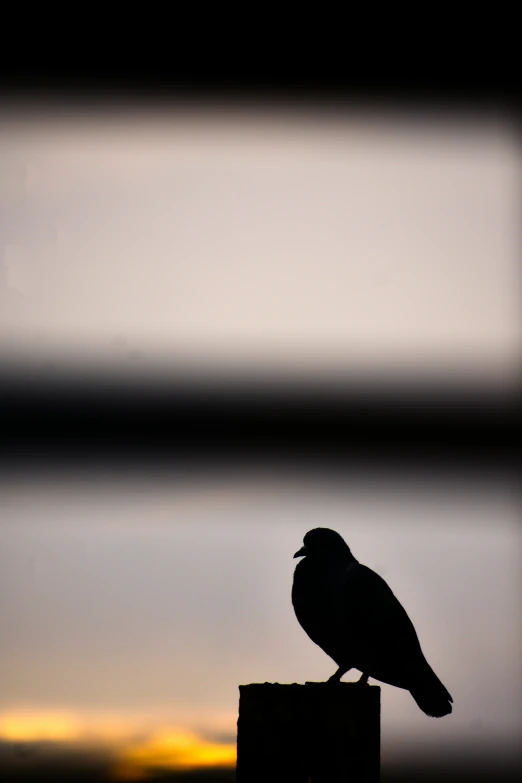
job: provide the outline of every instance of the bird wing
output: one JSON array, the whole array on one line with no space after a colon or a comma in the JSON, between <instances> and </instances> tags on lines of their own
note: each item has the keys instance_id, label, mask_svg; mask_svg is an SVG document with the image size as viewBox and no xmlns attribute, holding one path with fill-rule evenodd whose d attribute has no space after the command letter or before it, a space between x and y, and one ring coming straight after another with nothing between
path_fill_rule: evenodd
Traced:
<instances>
[{"instance_id":1,"label":"bird wing","mask_svg":"<svg viewBox=\"0 0 522 783\"><path fill-rule=\"evenodd\" d=\"M360 670L364 669L378 679L389 681L389 675L393 679L402 681L412 666L417 666L425 661L414 626L406 612L384 579L369 568L360 564L354 564L346 569L342 586L342 609L354 648L354 666Z\"/></svg>"}]
</instances>

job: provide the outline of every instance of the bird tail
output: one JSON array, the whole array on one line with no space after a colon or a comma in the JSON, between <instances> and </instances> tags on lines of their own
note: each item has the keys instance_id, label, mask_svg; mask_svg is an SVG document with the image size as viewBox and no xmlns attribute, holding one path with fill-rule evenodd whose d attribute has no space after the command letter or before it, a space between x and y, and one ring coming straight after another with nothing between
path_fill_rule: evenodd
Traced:
<instances>
[{"instance_id":1,"label":"bird tail","mask_svg":"<svg viewBox=\"0 0 522 783\"><path fill-rule=\"evenodd\" d=\"M453 699L442 683L430 668L429 673L410 692L420 709L427 715L431 717L442 717L451 713Z\"/></svg>"}]
</instances>

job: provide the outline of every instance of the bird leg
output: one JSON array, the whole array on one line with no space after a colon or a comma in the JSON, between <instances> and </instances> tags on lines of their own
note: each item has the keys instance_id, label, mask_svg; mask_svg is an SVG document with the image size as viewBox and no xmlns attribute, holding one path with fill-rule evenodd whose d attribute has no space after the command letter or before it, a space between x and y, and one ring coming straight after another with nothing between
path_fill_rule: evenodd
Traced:
<instances>
[{"instance_id":1,"label":"bird leg","mask_svg":"<svg viewBox=\"0 0 522 783\"><path fill-rule=\"evenodd\" d=\"M367 685L369 676L368 674L363 673L360 678L361 679L357 680L356 684L365 685Z\"/></svg>"},{"instance_id":2,"label":"bird leg","mask_svg":"<svg viewBox=\"0 0 522 783\"><path fill-rule=\"evenodd\" d=\"M343 667L345 666L340 666L337 670L327 681L329 683L340 683L341 678L353 667L351 666Z\"/></svg>"}]
</instances>

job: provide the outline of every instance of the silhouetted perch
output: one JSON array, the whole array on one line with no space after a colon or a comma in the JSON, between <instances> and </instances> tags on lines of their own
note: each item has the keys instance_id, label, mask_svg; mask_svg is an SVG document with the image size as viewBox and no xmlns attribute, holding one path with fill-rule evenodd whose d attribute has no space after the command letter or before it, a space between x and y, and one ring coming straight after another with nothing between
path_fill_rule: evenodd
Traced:
<instances>
[{"instance_id":1,"label":"silhouetted perch","mask_svg":"<svg viewBox=\"0 0 522 783\"><path fill-rule=\"evenodd\" d=\"M239 686L240 694L237 745L237 783L264 783L268 781L292 783L378 783L380 771L380 690L378 686L359 685L352 683L329 684L325 683L283 684L264 683Z\"/></svg>"}]
</instances>

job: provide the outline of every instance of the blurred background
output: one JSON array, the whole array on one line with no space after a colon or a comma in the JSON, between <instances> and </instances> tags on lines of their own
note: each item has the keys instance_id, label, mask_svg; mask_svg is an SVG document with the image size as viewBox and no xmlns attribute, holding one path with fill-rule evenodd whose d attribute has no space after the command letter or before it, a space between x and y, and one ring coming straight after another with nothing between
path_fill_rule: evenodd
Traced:
<instances>
[{"instance_id":1,"label":"blurred background","mask_svg":"<svg viewBox=\"0 0 522 783\"><path fill-rule=\"evenodd\" d=\"M502 771L519 763L522 704L521 678L519 497L504 436L510 432L512 402L519 389L520 333L517 218L520 154L514 127L502 116L409 115L332 109L166 106L142 109L136 105L104 111L5 107L0 111L0 364L6 419L0 477L0 607L3 635L0 657L0 766L11 778L65 772L88 779L143 780L165 776L233 780L239 683L325 680L336 666L307 638L294 617L290 599L294 554L310 527L329 526L343 534L357 558L385 577L410 614L430 663L454 697L454 714L438 722L423 715L408 693L382 684L382 764L386 776ZM263 438L263 460L251 460ZM232 461L224 456L243 437Z\"/></svg>"},{"instance_id":2,"label":"blurred background","mask_svg":"<svg viewBox=\"0 0 522 783\"><path fill-rule=\"evenodd\" d=\"M503 117L415 117L343 111L196 108L126 109L101 111L4 110L1 116L1 355L4 361L48 361L60 367L73 363L113 372L129 367L226 372L351 376L360 373L468 375L485 382L512 382L520 349L517 267L516 198L520 160L515 130Z\"/></svg>"}]
</instances>

